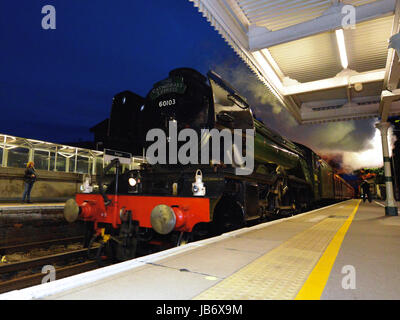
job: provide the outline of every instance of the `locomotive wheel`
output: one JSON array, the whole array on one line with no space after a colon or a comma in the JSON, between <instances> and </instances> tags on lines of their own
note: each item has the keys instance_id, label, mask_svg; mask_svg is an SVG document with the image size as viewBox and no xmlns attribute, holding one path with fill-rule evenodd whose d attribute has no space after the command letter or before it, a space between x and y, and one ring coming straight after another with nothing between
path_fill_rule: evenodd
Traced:
<instances>
[{"instance_id":1,"label":"locomotive wheel","mask_svg":"<svg viewBox=\"0 0 400 320\"><path fill-rule=\"evenodd\" d=\"M99 267L100 265L100 267L104 266L104 264L103 259L102 259L104 255L103 254L104 248L106 244L103 242L101 242L101 243L98 249L97 248L96 257L96 261Z\"/></svg>"},{"instance_id":2,"label":"locomotive wheel","mask_svg":"<svg viewBox=\"0 0 400 320\"><path fill-rule=\"evenodd\" d=\"M91 238L91 239L88 246L88 259L91 260L96 260L98 265L101 267L105 265L105 260L108 258L112 258L110 259L114 260L114 256L113 251L110 245L110 241L105 242L101 240L100 245L97 249L95 254L91 253L91 249L93 245L94 241L96 241L99 237L95 235Z\"/></svg>"},{"instance_id":3,"label":"locomotive wheel","mask_svg":"<svg viewBox=\"0 0 400 320\"><path fill-rule=\"evenodd\" d=\"M244 226L243 216L242 209L238 203L235 200L226 198L221 200L217 205L214 212L214 234L218 235L219 234L235 230Z\"/></svg>"},{"instance_id":4,"label":"locomotive wheel","mask_svg":"<svg viewBox=\"0 0 400 320\"><path fill-rule=\"evenodd\" d=\"M132 259L136 257L137 247L138 242L136 238L135 237L132 237L128 238L124 238L123 243L119 243L113 242L113 247L115 251L115 256L118 261L124 261Z\"/></svg>"},{"instance_id":5,"label":"locomotive wheel","mask_svg":"<svg viewBox=\"0 0 400 320\"><path fill-rule=\"evenodd\" d=\"M91 244L91 240L94 234L94 226L93 228L94 223L90 221L85 221L84 228L85 226L85 233L83 243L83 247L86 248L90 248Z\"/></svg>"},{"instance_id":6,"label":"locomotive wheel","mask_svg":"<svg viewBox=\"0 0 400 320\"><path fill-rule=\"evenodd\" d=\"M93 260L97 257L91 253L91 250L90 250L94 242L98 238L97 235L93 235L89 242L88 246L86 247L88 248L87 255L89 260Z\"/></svg>"},{"instance_id":7,"label":"locomotive wheel","mask_svg":"<svg viewBox=\"0 0 400 320\"><path fill-rule=\"evenodd\" d=\"M101 241L101 243L96 253L96 261L98 265L98 266L102 267L106 265L106 260L114 260L114 256L113 251L111 246L110 241L105 242Z\"/></svg>"},{"instance_id":8,"label":"locomotive wheel","mask_svg":"<svg viewBox=\"0 0 400 320\"><path fill-rule=\"evenodd\" d=\"M138 225L132 223L131 212L128 213L127 221L124 221L121 225L118 237L113 239L114 240L112 245L114 250L113 251L115 254L115 258L119 261L124 261L132 259L136 257L136 255L138 244L138 240L136 236L138 232Z\"/></svg>"}]
</instances>

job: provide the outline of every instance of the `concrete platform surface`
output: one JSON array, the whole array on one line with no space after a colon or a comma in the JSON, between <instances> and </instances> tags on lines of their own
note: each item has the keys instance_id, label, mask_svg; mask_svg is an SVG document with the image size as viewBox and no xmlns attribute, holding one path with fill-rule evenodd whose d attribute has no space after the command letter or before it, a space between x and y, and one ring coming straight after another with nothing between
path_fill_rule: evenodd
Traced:
<instances>
[{"instance_id":1,"label":"concrete platform surface","mask_svg":"<svg viewBox=\"0 0 400 320\"><path fill-rule=\"evenodd\" d=\"M354 199L293 217L270 222L224 234L215 238L187 244L187 245L41 285L0 295L0 299L89 299L142 299L161 300L182 299L213 300L314 299L400 299L400 293L400 225L400 217L385 217L383 207L375 203L363 203L359 200Z\"/></svg>"}]
</instances>

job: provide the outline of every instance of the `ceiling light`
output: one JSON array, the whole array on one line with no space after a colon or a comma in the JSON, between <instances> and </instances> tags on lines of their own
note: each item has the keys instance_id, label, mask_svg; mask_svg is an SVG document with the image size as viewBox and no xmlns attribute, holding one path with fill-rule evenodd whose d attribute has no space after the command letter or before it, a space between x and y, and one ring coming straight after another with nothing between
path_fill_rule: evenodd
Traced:
<instances>
[{"instance_id":1,"label":"ceiling light","mask_svg":"<svg viewBox=\"0 0 400 320\"><path fill-rule=\"evenodd\" d=\"M347 69L348 65L348 60L347 56L343 29L338 29L340 30L336 30L336 36L339 49L341 62L343 69Z\"/></svg>"}]
</instances>

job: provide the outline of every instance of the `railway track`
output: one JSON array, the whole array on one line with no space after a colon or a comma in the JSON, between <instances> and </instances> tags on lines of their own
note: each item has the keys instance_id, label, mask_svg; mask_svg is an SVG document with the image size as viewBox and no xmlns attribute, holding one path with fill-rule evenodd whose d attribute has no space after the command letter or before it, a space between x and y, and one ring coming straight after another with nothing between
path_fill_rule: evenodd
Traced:
<instances>
[{"instance_id":1,"label":"railway track","mask_svg":"<svg viewBox=\"0 0 400 320\"><path fill-rule=\"evenodd\" d=\"M83 236L73 236L75 237L71 237L59 239L55 239L43 241L39 241L27 243L18 244L6 246L0 246L0 255L4 256L17 252L21 252L30 250L36 248L48 248L55 245L67 245L72 243L81 242L82 242L83 238Z\"/></svg>"},{"instance_id":2,"label":"railway track","mask_svg":"<svg viewBox=\"0 0 400 320\"><path fill-rule=\"evenodd\" d=\"M45 274L39 273L30 275L24 276L9 280L0 282L0 293L8 292L13 290L17 290L37 285L42 283L42 280ZM85 262L70 266L56 268L56 275L57 279L60 279L71 276L98 268L96 261L85 261Z\"/></svg>"},{"instance_id":3,"label":"railway track","mask_svg":"<svg viewBox=\"0 0 400 320\"><path fill-rule=\"evenodd\" d=\"M55 271L55 278L59 279L98 268L98 261L88 259L88 254L95 257L98 248L97 244L89 250L83 247L83 223L72 226L64 221L62 210L58 209L38 211L31 208L21 211L19 207L12 211L9 207L0 209L0 294L13 290L21 289L42 283L43 279L47 274L43 266L52 266ZM105 264L109 264L106 259Z\"/></svg>"},{"instance_id":4,"label":"railway track","mask_svg":"<svg viewBox=\"0 0 400 320\"><path fill-rule=\"evenodd\" d=\"M50 265L54 267L56 280L69 276L91 270L97 268L98 266L97 262L92 260L87 261L88 253L88 248L61 253L55 254L12 263L6 263L0 264L0 276L4 279L0 283L0 293L25 288L33 285L40 284L47 273L43 274L41 269L45 266ZM89 250L91 254L95 253L98 247L94 247Z\"/></svg>"}]
</instances>

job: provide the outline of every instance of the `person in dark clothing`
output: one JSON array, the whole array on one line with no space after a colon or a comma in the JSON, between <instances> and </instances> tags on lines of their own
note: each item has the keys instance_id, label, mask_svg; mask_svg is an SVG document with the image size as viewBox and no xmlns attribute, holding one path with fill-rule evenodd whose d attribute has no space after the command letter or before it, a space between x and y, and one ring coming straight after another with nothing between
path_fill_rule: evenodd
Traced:
<instances>
[{"instance_id":1,"label":"person in dark clothing","mask_svg":"<svg viewBox=\"0 0 400 320\"><path fill-rule=\"evenodd\" d=\"M37 176L34 168L34 164L31 160L27 165L24 176L24 190L23 195L22 202L25 202L25 198L27 203L32 203L30 200L30 195L32 188Z\"/></svg>"},{"instance_id":2,"label":"person in dark clothing","mask_svg":"<svg viewBox=\"0 0 400 320\"><path fill-rule=\"evenodd\" d=\"M371 204L372 198L371 200L371 195L369 183L365 180L362 180L364 181L361 184L361 188L362 194L361 196L363 200L364 203L366 199L367 197L368 199L368 200Z\"/></svg>"}]
</instances>

